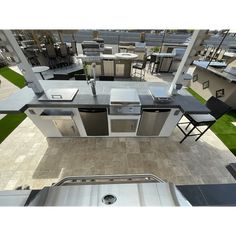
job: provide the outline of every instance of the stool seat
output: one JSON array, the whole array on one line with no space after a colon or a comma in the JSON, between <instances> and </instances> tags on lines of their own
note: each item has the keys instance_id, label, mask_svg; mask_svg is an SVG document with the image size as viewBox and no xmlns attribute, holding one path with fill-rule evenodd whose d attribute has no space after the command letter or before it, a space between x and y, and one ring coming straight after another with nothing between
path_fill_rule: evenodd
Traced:
<instances>
[{"instance_id":1,"label":"stool seat","mask_svg":"<svg viewBox=\"0 0 236 236\"><path fill-rule=\"evenodd\" d=\"M189 116L198 123L207 122L215 121L216 119L210 114L193 114L189 115Z\"/></svg>"}]
</instances>

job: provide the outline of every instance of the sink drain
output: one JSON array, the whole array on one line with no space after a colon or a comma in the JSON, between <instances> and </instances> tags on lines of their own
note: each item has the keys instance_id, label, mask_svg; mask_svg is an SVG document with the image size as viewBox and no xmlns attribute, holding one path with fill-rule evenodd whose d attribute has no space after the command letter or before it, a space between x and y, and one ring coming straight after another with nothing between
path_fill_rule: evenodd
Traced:
<instances>
[{"instance_id":1,"label":"sink drain","mask_svg":"<svg viewBox=\"0 0 236 236\"><path fill-rule=\"evenodd\" d=\"M102 198L102 202L107 205L110 205L116 202L117 198L113 195L109 194L107 195L106 195Z\"/></svg>"}]
</instances>

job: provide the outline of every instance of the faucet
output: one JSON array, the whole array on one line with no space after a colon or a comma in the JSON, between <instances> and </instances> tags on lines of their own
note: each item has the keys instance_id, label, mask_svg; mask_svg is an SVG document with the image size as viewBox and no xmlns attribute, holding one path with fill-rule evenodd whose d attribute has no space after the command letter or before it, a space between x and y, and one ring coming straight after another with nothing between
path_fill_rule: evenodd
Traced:
<instances>
[{"instance_id":1,"label":"faucet","mask_svg":"<svg viewBox=\"0 0 236 236\"><path fill-rule=\"evenodd\" d=\"M96 63L92 63L91 67L92 65L93 79L87 80L87 83L90 84L91 84L91 89L94 97L95 95L96 97L96 86L95 88L96 82L96 74L95 73Z\"/></svg>"}]
</instances>

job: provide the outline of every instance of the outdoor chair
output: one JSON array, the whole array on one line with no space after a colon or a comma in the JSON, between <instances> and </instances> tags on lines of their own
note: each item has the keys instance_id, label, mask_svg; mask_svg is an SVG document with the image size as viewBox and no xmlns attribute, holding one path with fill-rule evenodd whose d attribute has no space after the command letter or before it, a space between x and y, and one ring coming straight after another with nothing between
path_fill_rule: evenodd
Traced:
<instances>
[{"instance_id":1,"label":"outdoor chair","mask_svg":"<svg viewBox=\"0 0 236 236\"><path fill-rule=\"evenodd\" d=\"M226 51L225 49L221 49L219 54L217 58L217 61L223 61L223 58Z\"/></svg>"},{"instance_id":2,"label":"outdoor chair","mask_svg":"<svg viewBox=\"0 0 236 236\"><path fill-rule=\"evenodd\" d=\"M61 66L68 66L70 64L69 61L69 56L67 50L67 46L64 42L63 44L60 44L60 55L61 63L60 61Z\"/></svg>"},{"instance_id":3,"label":"outdoor chair","mask_svg":"<svg viewBox=\"0 0 236 236\"><path fill-rule=\"evenodd\" d=\"M210 54L212 49L211 47L208 47L206 51L204 56L203 56L202 60L206 60L209 59Z\"/></svg>"},{"instance_id":4,"label":"outdoor chair","mask_svg":"<svg viewBox=\"0 0 236 236\"><path fill-rule=\"evenodd\" d=\"M181 143L189 136L199 136L194 140L197 141L217 120L231 109L230 106L229 106L217 98L216 99L213 95L206 103L206 107L210 110L210 113L206 114L184 114L184 116L190 121L186 122L180 122L176 125L181 131L184 135L184 138L179 142ZM187 125L185 129L186 131L190 125L194 126L190 129L190 131L186 133L180 125L182 125L183 124L187 124ZM203 131L199 130L197 126L207 126ZM194 130L195 128L200 133L195 134L191 134Z\"/></svg>"},{"instance_id":5,"label":"outdoor chair","mask_svg":"<svg viewBox=\"0 0 236 236\"><path fill-rule=\"evenodd\" d=\"M146 66L147 59L146 55L141 63L141 61L136 63L132 66L132 70L133 68L134 70L133 76L136 76L138 73L140 80L144 78L145 74ZM137 74L137 70L139 71Z\"/></svg>"},{"instance_id":6,"label":"outdoor chair","mask_svg":"<svg viewBox=\"0 0 236 236\"><path fill-rule=\"evenodd\" d=\"M135 61L142 62L147 55L146 54L146 49L144 48L138 47L134 49L134 54L138 55L138 56L135 60Z\"/></svg>"},{"instance_id":7,"label":"outdoor chair","mask_svg":"<svg viewBox=\"0 0 236 236\"><path fill-rule=\"evenodd\" d=\"M28 50L29 49L24 49L23 52L25 55L29 63L33 66L39 66L40 64L34 51Z\"/></svg>"},{"instance_id":8,"label":"outdoor chair","mask_svg":"<svg viewBox=\"0 0 236 236\"><path fill-rule=\"evenodd\" d=\"M71 49L72 55L77 55L78 53L77 48L76 41L72 41L74 42L71 42Z\"/></svg>"},{"instance_id":9,"label":"outdoor chair","mask_svg":"<svg viewBox=\"0 0 236 236\"><path fill-rule=\"evenodd\" d=\"M157 60L157 56L155 55L150 55L150 59L147 71L149 71L151 72L152 75L155 69L156 71L157 66L159 65L159 61Z\"/></svg>"},{"instance_id":10,"label":"outdoor chair","mask_svg":"<svg viewBox=\"0 0 236 236\"><path fill-rule=\"evenodd\" d=\"M48 59L49 59L49 63L48 63L50 68L56 68L57 66L57 57L56 52L54 46L55 45L49 44L45 46L47 47L46 48Z\"/></svg>"}]
</instances>

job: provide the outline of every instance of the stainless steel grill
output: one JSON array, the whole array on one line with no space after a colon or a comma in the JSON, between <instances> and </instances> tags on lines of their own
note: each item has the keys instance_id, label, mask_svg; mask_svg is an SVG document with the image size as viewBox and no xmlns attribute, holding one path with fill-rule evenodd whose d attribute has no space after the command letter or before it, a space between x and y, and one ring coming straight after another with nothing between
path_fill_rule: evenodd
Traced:
<instances>
[{"instance_id":1,"label":"stainless steel grill","mask_svg":"<svg viewBox=\"0 0 236 236\"><path fill-rule=\"evenodd\" d=\"M29 202L28 206L187 206L191 205L187 201L173 184L164 182L156 176L151 174L137 174L131 175L108 175L98 176L66 177L53 186L44 188Z\"/></svg>"},{"instance_id":2,"label":"stainless steel grill","mask_svg":"<svg viewBox=\"0 0 236 236\"><path fill-rule=\"evenodd\" d=\"M141 112L141 105L139 97L137 92L136 89L131 89L122 88L118 89L113 89L111 90L110 103L110 115L139 115Z\"/></svg>"}]
</instances>

